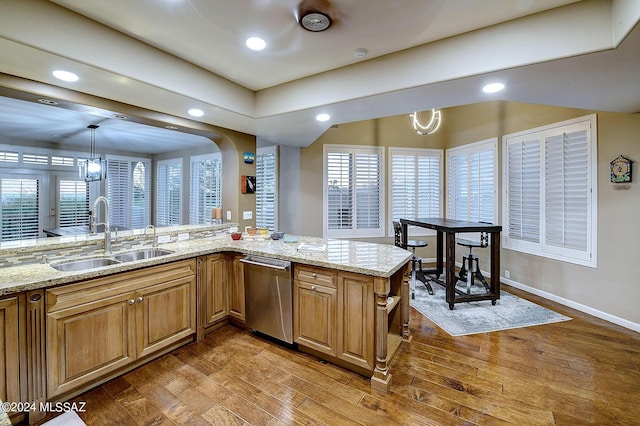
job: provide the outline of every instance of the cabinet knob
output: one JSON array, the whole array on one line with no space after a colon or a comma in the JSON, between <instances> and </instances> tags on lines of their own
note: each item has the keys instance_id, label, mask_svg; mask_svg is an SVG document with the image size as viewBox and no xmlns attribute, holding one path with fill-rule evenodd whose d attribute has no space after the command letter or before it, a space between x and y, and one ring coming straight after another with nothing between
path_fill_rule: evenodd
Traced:
<instances>
[{"instance_id":1,"label":"cabinet knob","mask_svg":"<svg viewBox=\"0 0 640 426\"><path fill-rule=\"evenodd\" d=\"M317 277L317 273L313 272L312 275L313 278L316 278Z\"/></svg>"},{"instance_id":2,"label":"cabinet knob","mask_svg":"<svg viewBox=\"0 0 640 426\"><path fill-rule=\"evenodd\" d=\"M137 300L138 303L141 303L143 301L143 297L138 297Z\"/></svg>"},{"instance_id":3,"label":"cabinet knob","mask_svg":"<svg viewBox=\"0 0 640 426\"><path fill-rule=\"evenodd\" d=\"M312 292L313 291L316 291L316 286L315 285L311 287Z\"/></svg>"},{"instance_id":4,"label":"cabinet knob","mask_svg":"<svg viewBox=\"0 0 640 426\"><path fill-rule=\"evenodd\" d=\"M137 302L133 299L131 299L130 301L129 299L129 304L132 305L133 305Z\"/></svg>"}]
</instances>

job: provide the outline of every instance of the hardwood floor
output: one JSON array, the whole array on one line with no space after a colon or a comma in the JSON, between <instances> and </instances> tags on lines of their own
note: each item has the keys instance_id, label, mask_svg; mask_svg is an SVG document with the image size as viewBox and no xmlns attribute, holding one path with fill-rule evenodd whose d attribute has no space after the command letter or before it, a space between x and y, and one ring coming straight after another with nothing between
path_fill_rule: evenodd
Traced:
<instances>
[{"instance_id":1,"label":"hardwood floor","mask_svg":"<svg viewBox=\"0 0 640 426\"><path fill-rule=\"evenodd\" d=\"M298 424L355 425L359 424L382 425L492 425L509 424L532 425L640 425L640 334L506 286L506 290L574 318L570 321L547 325L453 338L411 308L410 326L414 341L410 350L401 350L392 364L393 381L390 393L383 395L371 391L368 378L272 343L232 326L227 326L207 336L203 342L190 344L73 399L86 402L86 411L78 413L87 425L283 425Z\"/></svg>"}]
</instances>

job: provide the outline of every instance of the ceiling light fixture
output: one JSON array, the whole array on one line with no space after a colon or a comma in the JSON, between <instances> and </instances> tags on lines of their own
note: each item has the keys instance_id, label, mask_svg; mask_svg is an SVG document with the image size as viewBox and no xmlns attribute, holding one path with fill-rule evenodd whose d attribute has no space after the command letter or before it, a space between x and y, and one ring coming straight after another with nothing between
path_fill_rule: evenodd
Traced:
<instances>
[{"instance_id":1,"label":"ceiling light fixture","mask_svg":"<svg viewBox=\"0 0 640 426\"><path fill-rule=\"evenodd\" d=\"M38 102L48 105L57 105L58 103L57 101L49 99L43 98L37 98Z\"/></svg>"},{"instance_id":2,"label":"ceiling light fixture","mask_svg":"<svg viewBox=\"0 0 640 426\"><path fill-rule=\"evenodd\" d=\"M440 126L441 122L441 111L438 109L431 109L431 117L429 121L426 125L421 125L419 117L420 112L414 112L409 115L409 120L412 127L417 134L422 135L428 135L436 132Z\"/></svg>"},{"instance_id":3,"label":"ceiling light fixture","mask_svg":"<svg viewBox=\"0 0 640 426\"><path fill-rule=\"evenodd\" d=\"M325 113L321 113L316 116L316 120L320 122L325 122L329 120L331 118L329 114Z\"/></svg>"},{"instance_id":4,"label":"ceiling light fixture","mask_svg":"<svg viewBox=\"0 0 640 426\"><path fill-rule=\"evenodd\" d=\"M188 110L188 114L194 117L202 117L204 114L205 113L201 110L196 108L193 108Z\"/></svg>"},{"instance_id":5,"label":"ceiling light fixture","mask_svg":"<svg viewBox=\"0 0 640 426\"><path fill-rule=\"evenodd\" d=\"M482 88L483 92L488 93L496 93L504 89L505 87L506 86L502 83L496 82L495 83L491 83L486 85Z\"/></svg>"},{"instance_id":6,"label":"ceiling light fixture","mask_svg":"<svg viewBox=\"0 0 640 426\"><path fill-rule=\"evenodd\" d=\"M252 50L256 51L260 51L266 48L266 42L262 38L256 37L250 37L245 42L246 46Z\"/></svg>"},{"instance_id":7,"label":"ceiling light fixture","mask_svg":"<svg viewBox=\"0 0 640 426\"><path fill-rule=\"evenodd\" d=\"M75 74L71 72L62 70L56 70L52 72L53 76L60 80L68 82L73 82L78 81L79 77Z\"/></svg>"},{"instance_id":8,"label":"ceiling light fixture","mask_svg":"<svg viewBox=\"0 0 640 426\"><path fill-rule=\"evenodd\" d=\"M368 53L368 50L364 48L358 48L354 50L353 55L356 58L360 59L366 57Z\"/></svg>"},{"instance_id":9,"label":"ceiling light fixture","mask_svg":"<svg viewBox=\"0 0 640 426\"><path fill-rule=\"evenodd\" d=\"M305 29L312 32L318 32L326 30L332 23L333 8L328 0L303 0L298 7L298 19L301 26Z\"/></svg>"},{"instance_id":10,"label":"ceiling light fixture","mask_svg":"<svg viewBox=\"0 0 640 426\"><path fill-rule=\"evenodd\" d=\"M102 160L100 157L96 157L95 134L95 130L100 126L96 125L90 125L86 128L90 129L91 139L90 158L85 160L78 160L80 178L87 182L98 181L106 178L107 167L106 160Z\"/></svg>"}]
</instances>

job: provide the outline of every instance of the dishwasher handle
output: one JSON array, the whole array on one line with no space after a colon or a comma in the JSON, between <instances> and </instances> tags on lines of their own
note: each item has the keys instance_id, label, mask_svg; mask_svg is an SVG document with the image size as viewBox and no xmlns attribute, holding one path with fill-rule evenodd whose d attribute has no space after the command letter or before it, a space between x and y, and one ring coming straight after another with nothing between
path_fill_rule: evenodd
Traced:
<instances>
[{"instance_id":1,"label":"dishwasher handle","mask_svg":"<svg viewBox=\"0 0 640 426\"><path fill-rule=\"evenodd\" d=\"M286 261L280 261L275 259L253 256L247 256L239 260L240 262L258 266L270 268L279 270L286 271L290 269L291 263Z\"/></svg>"}]
</instances>

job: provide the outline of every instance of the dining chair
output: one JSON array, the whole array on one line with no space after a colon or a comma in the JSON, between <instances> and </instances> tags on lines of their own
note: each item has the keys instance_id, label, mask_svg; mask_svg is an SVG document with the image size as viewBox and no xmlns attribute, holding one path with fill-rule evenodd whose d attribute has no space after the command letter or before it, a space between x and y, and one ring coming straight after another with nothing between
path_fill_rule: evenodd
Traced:
<instances>
[{"instance_id":1,"label":"dining chair","mask_svg":"<svg viewBox=\"0 0 640 426\"><path fill-rule=\"evenodd\" d=\"M425 286L430 295L434 294L431 286L422 269L422 258L416 255L416 248L429 246L427 242L422 240L411 240L407 239L406 245L403 244L402 239L402 226L399 222L395 221L393 222L395 238L395 246L405 249L411 248L413 254L411 260L412 264L411 271L410 287L411 291L411 298L415 300L415 290L416 280L421 281Z\"/></svg>"}]
</instances>

